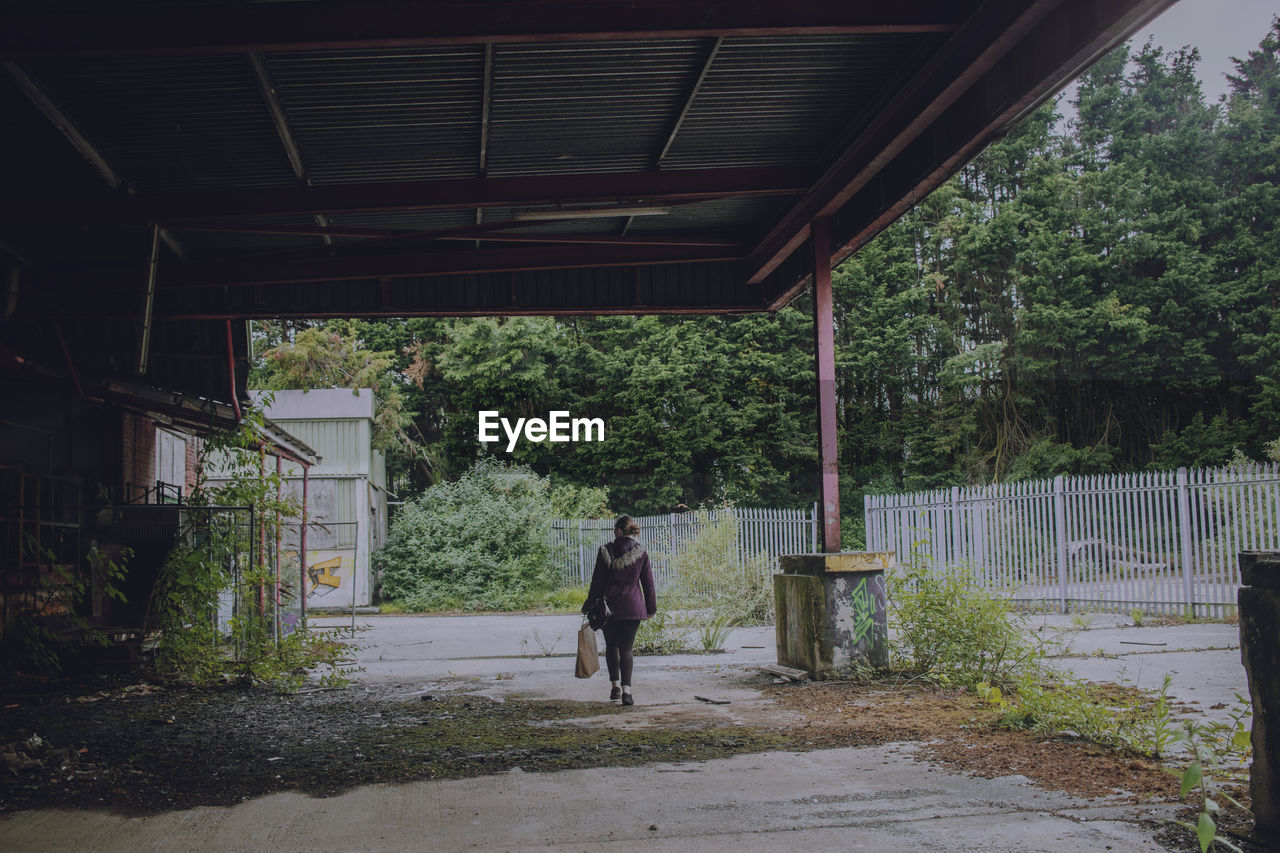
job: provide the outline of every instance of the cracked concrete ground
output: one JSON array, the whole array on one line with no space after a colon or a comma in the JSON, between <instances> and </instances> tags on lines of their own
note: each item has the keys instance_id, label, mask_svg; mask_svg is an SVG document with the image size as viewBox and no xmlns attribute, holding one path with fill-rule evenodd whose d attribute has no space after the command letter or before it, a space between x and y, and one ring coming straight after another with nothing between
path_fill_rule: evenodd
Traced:
<instances>
[{"instance_id":1,"label":"cracked concrete ground","mask_svg":"<svg viewBox=\"0 0 1280 853\"><path fill-rule=\"evenodd\" d=\"M1161 851L1153 821L1171 816L1170 807L1076 798L1034 786L1023 777L977 778L922 759L912 743L872 747L768 752L705 761L539 773L517 770L476 778L366 786L326 800L281 792L225 808L203 807L146 817L130 817L86 811L26 811L0 818L0 848L20 851L63 850L139 851L185 849L248 850L599 850L638 846L655 851L772 851L786 848L894 851ZM499 699L544 697L603 701L608 685L602 673L584 681L571 677L578 619L572 616L410 617L357 616L359 681L392 683L408 695L463 688ZM1153 628L1126 627L1121 618L1097 617L1070 638L1074 654L1062 662L1084 677L1157 686L1169 671L1173 698L1209 709L1247 691L1234 625L1188 625ZM766 722L780 710L756 687L769 681L753 671L775 658L771 629L738 629L729 637L726 654L639 658L634 679L638 705L625 714L591 719L594 725L658 726ZM1072 627L1063 617L1035 617L1046 631Z\"/></svg>"}]
</instances>

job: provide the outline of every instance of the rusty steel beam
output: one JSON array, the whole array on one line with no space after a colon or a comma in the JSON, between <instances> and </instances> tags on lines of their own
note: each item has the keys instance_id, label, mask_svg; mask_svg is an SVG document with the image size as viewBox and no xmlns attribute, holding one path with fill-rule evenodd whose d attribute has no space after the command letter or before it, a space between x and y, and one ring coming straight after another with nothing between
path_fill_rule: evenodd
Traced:
<instances>
[{"instance_id":1,"label":"rusty steel beam","mask_svg":"<svg viewBox=\"0 0 1280 853\"><path fill-rule=\"evenodd\" d=\"M790 195L802 192L812 183L813 171L803 167L737 167L720 169L646 171L599 174L550 175L342 185L238 191L189 192L135 196L121 201L116 210L97 213L142 222L158 221L179 228L184 222L244 216L276 216L509 207L566 204L623 204L686 203L719 198Z\"/></svg>"},{"instance_id":2,"label":"rusty steel beam","mask_svg":"<svg viewBox=\"0 0 1280 853\"><path fill-rule=\"evenodd\" d=\"M214 287L158 287L156 316L167 321L263 318L289 318L523 315L538 316L653 313L664 314L706 314L759 312L765 309L760 289L744 285L742 263L729 261L544 270L431 276L377 277L331 281ZM64 279L66 296L57 315L61 318L93 317L98 323L120 315L125 307L119 295L127 283L126 270L120 269L113 278L88 281L72 272Z\"/></svg>"},{"instance_id":3,"label":"rusty steel beam","mask_svg":"<svg viewBox=\"0 0 1280 853\"><path fill-rule=\"evenodd\" d=\"M126 184L123 179L73 121L46 93L43 88L16 63L5 61L2 65L20 90L85 160L89 162L111 189L119 189Z\"/></svg>"},{"instance_id":4,"label":"rusty steel beam","mask_svg":"<svg viewBox=\"0 0 1280 853\"><path fill-rule=\"evenodd\" d=\"M712 43L703 62L699 73L686 97L661 150L656 159L656 166L660 169L667 156L705 81L724 42L724 37L718 37Z\"/></svg>"},{"instance_id":5,"label":"rusty steel beam","mask_svg":"<svg viewBox=\"0 0 1280 853\"><path fill-rule=\"evenodd\" d=\"M163 289L260 285L376 278L393 278L539 270L592 268L683 262L703 263L736 260L742 256L737 250L706 246L586 245L567 252L561 247L498 249L487 251L456 251L307 258L288 260L253 258L237 261L190 263L166 272L162 284Z\"/></svg>"},{"instance_id":6,"label":"rusty steel beam","mask_svg":"<svg viewBox=\"0 0 1280 853\"><path fill-rule=\"evenodd\" d=\"M157 312L157 318L167 321L275 320L284 319L359 319L423 317L445 318L450 317L533 316L544 317L586 317L648 314L672 316L710 316L761 313L766 310L757 302L744 300L736 302L720 302L696 305L661 304L591 305L576 307L543 307L528 305L500 305L480 307L435 307L397 306L393 311L337 304L323 306L274 306L268 309L253 310L237 306L217 309L201 308L170 308ZM115 318L115 315L96 313L90 315L73 312L61 315L69 319L91 316L95 318Z\"/></svg>"},{"instance_id":7,"label":"rusty steel beam","mask_svg":"<svg viewBox=\"0 0 1280 853\"><path fill-rule=\"evenodd\" d=\"M311 226L292 226L248 221L243 223L190 221L182 223L174 230L217 233L235 233L292 236L316 236L345 237L372 240L401 241L409 238L430 239L446 239L454 236L496 231L510 228L529 227L532 223L508 221L473 224L444 229L429 230L370 228L351 226L336 226L328 223Z\"/></svg>"},{"instance_id":8,"label":"rusty steel beam","mask_svg":"<svg viewBox=\"0 0 1280 853\"><path fill-rule=\"evenodd\" d=\"M361 248L366 249L378 241L391 243L409 240L466 241L486 240L491 242L593 244L670 246L700 246L733 249L744 256L748 248L742 241L720 236L691 236L664 234L624 235L537 232L510 232L509 229L530 227L536 223L507 220L426 231L381 229L340 226L297 226L245 223L192 223L183 225L180 230L216 233L239 233L290 236L346 237L365 240ZM300 256L295 248L278 252L255 254L257 260Z\"/></svg>"},{"instance_id":9,"label":"rusty steel beam","mask_svg":"<svg viewBox=\"0 0 1280 853\"><path fill-rule=\"evenodd\" d=\"M931 125L906 144L895 148L895 157L881 156L875 174L866 177L834 213L832 267L843 261L955 173L982 150L1079 73L1173 3L1173 0L1130 0L1126 2L1084 1L1059 4L978 82L959 97ZM771 310L777 310L803 292L810 277L807 273L799 278L775 281L779 276L766 277L765 288ZM754 282L764 279L757 253L749 259ZM776 261L787 256L781 251Z\"/></svg>"},{"instance_id":10,"label":"rusty steel beam","mask_svg":"<svg viewBox=\"0 0 1280 853\"><path fill-rule=\"evenodd\" d=\"M154 6L143 9L84 10L75 14L7 9L0 17L0 57L69 53L143 55L177 55L428 47L441 45L830 34L936 33L953 31L975 4L958 0L839 0L702 0L696 3L672 3L667 0L629 0L625 3L596 0L441 0L412 3L221 4L205 7Z\"/></svg>"},{"instance_id":11,"label":"rusty steel beam","mask_svg":"<svg viewBox=\"0 0 1280 853\"><path fill-rule=\"evenodd\" d=\"M278 308L256 311L241 309L174 311L165 312L162 317L167 320L205 320L242 319L263 320L296 319L373 319L391 316L399 318L433 318L513 316L552 317L582 317L650 315L679 316L716 316L760 313L765 310L757 302L721 303L698 306L659 305L592 306L572 308L503 305L479 308L432 308L398 307L393 311L338 306L289 310Z\"/></svg>"},{"instance_id":12,"label":"rusty steel beam","mask_svg":"<svg viewBox=\"0 0 1280 853\"><path fill-rule=\"evenodd\" d=\"M306 182L306 171L303 164L300 151L290 127L282 105L279 101L275 86L271 80L263 59L259 53L250 53L247 57L255 79L296 178L300 181Z\"/></svg>"},{"instance_id":13,"label":"rusty steel beam","mask_svg":"<svg viewBox=\"0 0 1280 853\"><path fill-rule=\"evenodd\" d=\"M480 138L478 160L478 177L486 176L488 165L488 149L491 118L494 48L493 44L486 44L485 49L484 68L482 85Z\"/></svg>"},{"instance_id":14,"label":"rusty steel beam","mask_svg":"<svg viewBox=\"0 0 1280 853\"><path fill-rule=\"evenodd\" d=\"M150 249L148 259L144 305L143 310L140 351L137 373L140 377L146 375L150 353L157 273L158 255L160 240L160 228L154 224L151 229Z\"/></svg>"},{"instance_id":15,"label":"rusty steel beam","mask_svg":"<svg viewBox=\"0 0 1280 853\"><path fill-rule=\"evenodd\" d=\"M740 241L707 236L708 237L653 234L626 235L612 234L584 234L543 232L533 233L519 233L503 231L475 232L482 234L485 241L515 243L546 243L592 245L653 246L697 246L732 250L737 256L744 256L749 248ZM476 234L459 233L438 236L433 238L444 241L470 241L476 239Z\"/></svg>"},{"instance_id":16,"label":"rusty steel beam","mask_svg":"<svg viewBox=\"0 0 1280 853\"><path fill-rule=\"evenodd\" d=\"M821 177L759 243L750 258L752 283L761 282L788 256L799 248L809 236L809 223L817 217L831 217L847 201L987 72L1062 0L991 0L912 78L888 106L865 125L848 146L839 152Z\"/></svg>"},{"instance_id":17,"label":"rusty steel beam","mask_svg":"<svg viewBox=\"0 0 1280 853\"><path fill-rule=\"evenodd\" d=\"M180 231L189 231L215 233L234 233L268 235L333 237L337 236L361 238L391 238L408 232L400 232L384 229L358 228L317 224L313 226L292 226L248 223L244 224L222 223L186 223L174 229Z\"/></svg>"}]
</instances>

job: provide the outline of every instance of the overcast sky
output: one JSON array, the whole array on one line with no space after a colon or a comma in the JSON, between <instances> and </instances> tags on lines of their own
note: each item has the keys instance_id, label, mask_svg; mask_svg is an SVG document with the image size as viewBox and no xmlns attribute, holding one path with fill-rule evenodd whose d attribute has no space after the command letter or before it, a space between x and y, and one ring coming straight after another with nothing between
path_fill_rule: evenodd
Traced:
<instances>
[{"instance_id":1,"label":"overcast sky","mask_svg":"<svg viewBox=\"0 0 1280 853\"><path fill-rule=\"evenodd\" d=\"M1199 71L1207 102L1212 103L1229 88L1224 74L1235 72L1230 57L1243 57L1262 40L1273 18L1280 13L1280 0L1180 0L1157 19L1136 34L1133 40L1135 47L1140 47L1150 35L1156 44L1173 51L1188 44L1199 49L1201 56Z\"/></svg>"}]
</instances>

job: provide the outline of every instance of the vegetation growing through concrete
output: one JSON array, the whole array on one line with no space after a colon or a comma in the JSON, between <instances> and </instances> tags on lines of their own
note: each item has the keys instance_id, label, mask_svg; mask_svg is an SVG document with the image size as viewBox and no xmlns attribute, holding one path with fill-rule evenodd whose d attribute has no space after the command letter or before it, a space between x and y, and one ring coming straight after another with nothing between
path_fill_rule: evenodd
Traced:
<instances>
[{"instance_id":1,"label":"vegetation growing through concrete","mask_svg":"<svg viewBox=\"0 0 1280 853\"><path fill-rule=\"evenodd\" d=\"M198 480L189 499L175 547L163 564L147 608L147 629L158 632L154 669L163 678L201 686L233 680L290 691L318 670L329 684L343 681L335 666L349 649L334 633L310 630L304 625L282 637L281 610L298 595L297 578L277 577L266 550L255 543L241 519L213 507L251 507L258 526L272 527L275 518L295 515L297 508L274 471L264 471L255 428L263 423L261 409L250 409L237 429L208 437L202 445ZM210 458L225 459L219 486L211 487L206 477ZM218 617L221 597L234 598L233 612L223 625ZM262 531L262 542L276 539L273 531ZM241 567L238 577L231 569L236 562Z\"/></svg>"},{"instance_id":2,"label":"vegetation growing through concrete","mask_svg":"<svg viewBox=\"0 0 1280 853\"><path fill-rule=\"evenodd\" d=\"M668 559L674 583L659 594L660 611L656 617L642 623L636 639L636 652L640 654L711 653L722 649L731 629L736 626L772 624L774 600L771 570L758 557L744 558L739 547L739 520L729 513L719 513L714 517L703 507L696 511L698 518L697 533Z\"/></svg>"},{"instance_id":3,"label":"vegetation growing through concrete","mask_svg":"<svg viewBox=\"0 0 1280 853\"><path fill-rule=\"evenodd\" d=\"M1240 698L1226 722L1178 720L1168 694L1169 676L1157 692L1086 682L1048 664L1057 644L1038 635L1005 601L978 582L964 566L926 572L920 555L916 553L890 582L889 618L895 669L944 685L956 685L973 691L982 703L998 713L993 723L1001 728L1073 735L1101 745L1157 759L1172 759L1185 766L1174 772L1181 778L1183 799L1194 793L1195 820L1178 822L1195 832L1203 852L1214 842L1234 851L1240 849L1219 833L1216 821L1224 802L1244 813L1248 811L1228 791L1239 787L1251 755L1249 702Z\"/></svg>"},{"instance_id":4,"label":"vegetation growing through concrete","mask_svg":"<svg viewBox=\"0 0 1280 853\"><path fill-rule=\"evenodd\" d=\"M765 556L744 554L739 547L741 520L726 511L713 516L705 507L695 511L697 533L669 558L674 587L667 593L675 608L702 611L707 623L719 623L731 626L772 624L774 599L772 576L775 567L768 565ZM731 509L733 504L725 504L721 509Z\"/></svg>"},{"instance_id":5,"label":"vegetation growing through concrete","mask_svg":"<svg viewBox=\"0 0 1280 853\"><path fill-rule=\"evenodd\" d=\"M940 570L930 569L924 554L915 553L901 563L899 571L887 573L888 613L892 658L896 667L941 684L972 688L981 683L1011 689L1024 675L1038 677L1044 672L1044 639L1027 629L1005 600L982 584L966 566L950 566Z\"/></svg>"}]
</instances>

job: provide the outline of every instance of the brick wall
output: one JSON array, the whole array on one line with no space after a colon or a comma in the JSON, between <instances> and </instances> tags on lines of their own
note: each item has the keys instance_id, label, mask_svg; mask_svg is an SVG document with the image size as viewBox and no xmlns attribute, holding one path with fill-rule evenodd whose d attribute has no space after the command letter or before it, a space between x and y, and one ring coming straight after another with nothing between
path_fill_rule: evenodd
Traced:
<instances>
[{"instance_id":1,"label":"brick wall","mask_svg":"<svg viewBox=\"0 0 1280 853\"><path fill-rule=\"evenodd\" d=\"M195 487L197 476L197 470L201 440L198 436L187 436L184 493L184 497L189 496Z\"/></svg>"},{"instance_id":2,"label":"brick wall","mask_svg":"<svg viewBox=\"0 0 1280 853\"><path fill-rule=\"evenodd\" d=\"M132 498L139 498L144 490L154 486L156 478L155 472L156 432L154 423L147 418L130 413L124 413L122 425L122 481L120 485L121 499L126 501Z\"/></svg>"}]
</instances>

